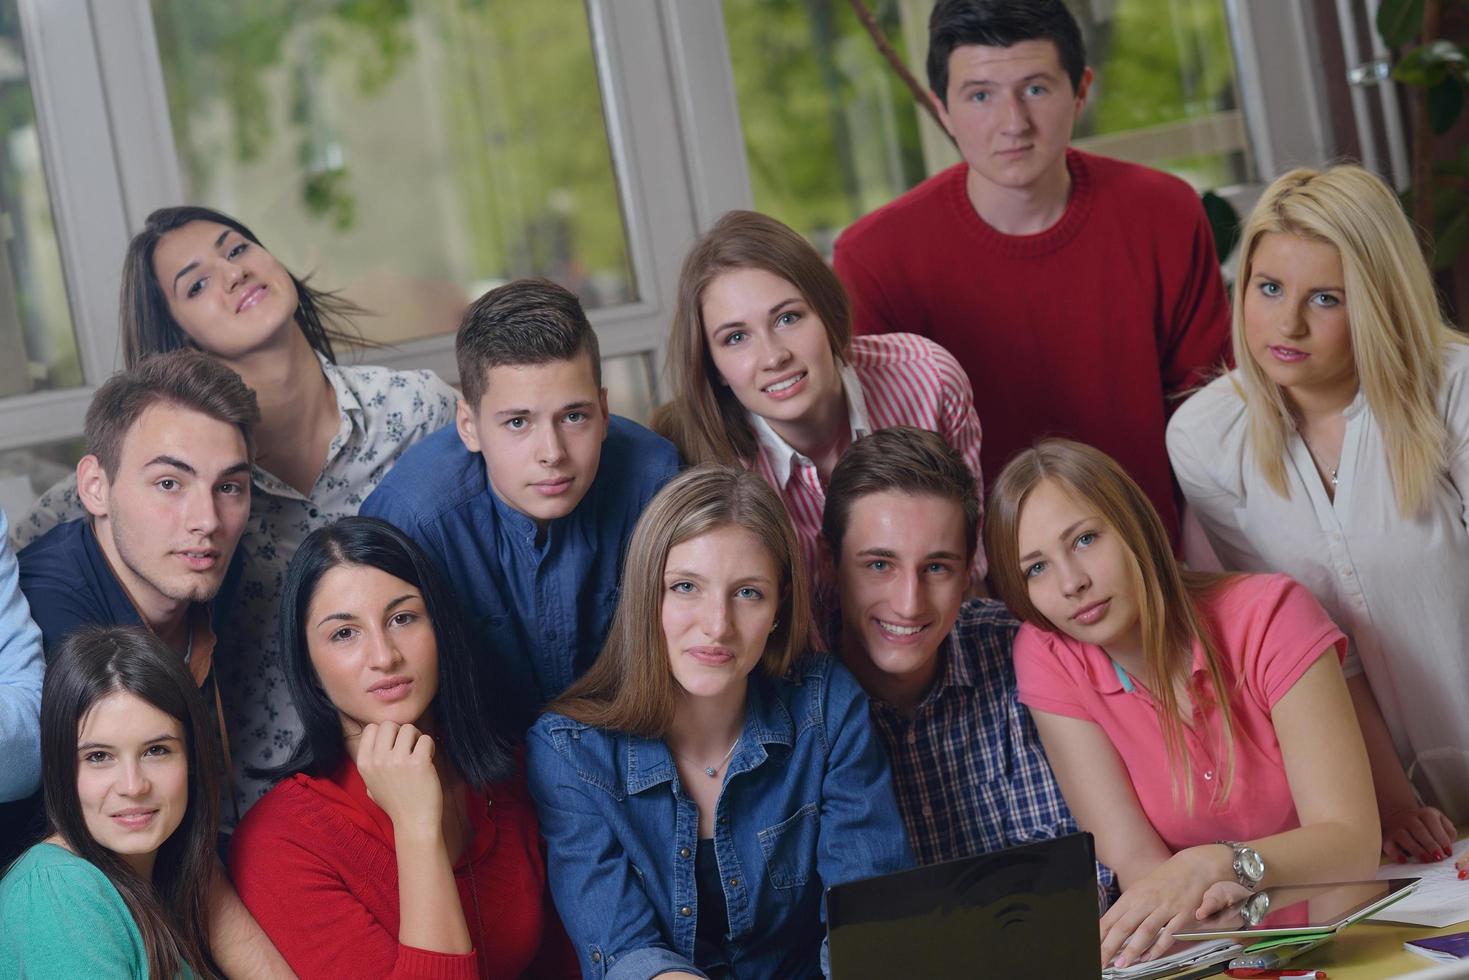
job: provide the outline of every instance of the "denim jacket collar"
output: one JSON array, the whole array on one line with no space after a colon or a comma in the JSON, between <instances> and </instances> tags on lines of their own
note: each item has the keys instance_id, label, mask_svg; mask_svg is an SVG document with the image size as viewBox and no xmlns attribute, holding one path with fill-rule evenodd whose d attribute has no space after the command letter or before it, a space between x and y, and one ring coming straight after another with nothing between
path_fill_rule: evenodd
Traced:
<instances>
[{"instance_id":1,"label":"denim jacket collar","mask_svg":"<svg viewBox=\"0 0 1469 980\"><path fill-rule=\"evenodd\" d=\"M726 777L756 769L769 757L765 746L773 744L793 746L795 726L788 709L770 690L769 684L757 667L751 676L747 695L745 720L737 750L731 759ZM631 736L627 738L625 786L628 792L635 794L675 779L677 772L672 755L664 740Z\"/></svg>"}]
</instances>

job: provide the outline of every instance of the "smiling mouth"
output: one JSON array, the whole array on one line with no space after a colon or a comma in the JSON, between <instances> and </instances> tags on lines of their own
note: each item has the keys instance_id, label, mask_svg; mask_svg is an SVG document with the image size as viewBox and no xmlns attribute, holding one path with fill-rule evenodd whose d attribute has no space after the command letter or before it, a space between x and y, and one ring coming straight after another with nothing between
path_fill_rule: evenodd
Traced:
<instances>
[{"instance_id":1,"label":"smiling mouth","mask_svg":"<svg viewBox=\"0 0 1469 980\"><path fill-rule=\"evenodd\" d=\"M766 386L760 390L768 394L779 394L786 391L807 377L807 372L801 372Z\"/></svg>"},{"instance_id":2,"label":"smiling mouth","mask_svg":"<svg viewBox=\"0 0 1469 980\"><path fill-rule=\"evenodd\" d=\"M155 809L134 808L111 814L111 819L129 829L139 829L147 825L159 811Z\"/></svg>"},{"instance_id":3,"label":"smiling mouth","mask_svg":"<svg viewBox=\"0 0 1469 980\"><path fill-rule=\"evenodd\" d=\"M928 629L928 624L912 626L904 626L877 619L875 621L881 630L885 633L898 638L912 637L924 632Z\"/></svg>"},{"instance_id":4,"label":"smiling mouth","mask_svg":"<svg viewBox=\"0 0 1469 980\"><path fill-rule=\"evenodd\" d=\"M1293 362L1302 360L1310 356L1308 353L1291 347L1280 345L1270 345L1268 349L1274 357L1278 360L1289 362Z\"/></svg>"},{"instance_id":5,"label":"smiling mouth","mask_svg":"<svg viewBox=\"0 0 1469 980\"><path fill-rule=\"evenodd\" d=\"M1086 605L1069 617L1074 621L1084 625L1092 625L1101 619L1109 609L1110 598Z\"/></svg>"}]
</instances>

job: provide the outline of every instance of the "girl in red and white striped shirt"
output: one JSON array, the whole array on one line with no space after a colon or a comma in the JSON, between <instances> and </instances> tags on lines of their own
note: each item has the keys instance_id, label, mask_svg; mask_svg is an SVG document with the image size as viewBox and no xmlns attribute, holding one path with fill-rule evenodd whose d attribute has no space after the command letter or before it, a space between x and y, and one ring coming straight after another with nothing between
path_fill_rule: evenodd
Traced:
<instances>
[{"instance_id":1,"label":"girl in red and white striped shirt","mask_svg":"<svg viewBox=\"0 0 1469 980\"><path fill-rule=\"evenodd\" d=\"M968 379L951 353L924 337L905 333L852 337L848 299L837 277L809 242L775 219L748 210L728 212L690 251L683 265L668 353L674 399L655 415L654 428L674 442L687 463L719 462L756 468L781 495L791 515L820 601L831 583L831 570L818 545L827 481L840 456L852 442L877 429L904 424L938 432L962 455L981 487L980 428ZM986 567L982 548L976 548L973 570L977 583Z\"/></svg>"}]
</instances>

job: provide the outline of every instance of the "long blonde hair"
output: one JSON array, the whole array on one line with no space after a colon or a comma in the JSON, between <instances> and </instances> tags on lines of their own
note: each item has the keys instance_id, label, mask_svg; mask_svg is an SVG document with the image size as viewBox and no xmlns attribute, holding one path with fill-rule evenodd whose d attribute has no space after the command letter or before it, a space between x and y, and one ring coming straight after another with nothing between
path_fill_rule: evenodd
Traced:
<instances>
[{"instance_id":1,"label":"long blonde hair","mask_svg":"<svg viewBox=\"0 0 1469 980\"><path fill-rule=\"evenodd\" d=\"M807 575L791 521L781 500L763 478L751 471L719 465L702 465L685 471L668 483L644 509L631 538L622 577L621 596L604 649L586 674L547 708L582 723L650 738L663 738L673 720L678 688L671 671L662 622L663 578L669 553L675 545L730 525L750 531L766 549L780 575L777 619L758 667L769 677L781 677L806 653L812 626Z\"/></svg>"},{"instance_id":2,"label":"long blonde hair","mask_svg":"<svg viewBox=\"0 0 1469 980\"><path fill-rule=\"evenodd\" d=\"M675 444L684 460L693 464L712 462L734 465L748 463L758 453L758 442L745 410L730 389L721 382L709 350L702 309L704 291L720 275L736 269L760 269L790 282L824 325L833 354L844 360L851 341L850 305L839 279L809 242L780 221L757 212L736 210L726 213L691 249L682 264L668 349L667 368L673 399L653 413L652 428Z\"/></svg>"},{"instance_id":3,"label":"long blonde hair","mask_svg":"<svg viewBox=\"0 0 1469 980\"><path fill-rule=\"evenodd\" d=\"M1444 349L1465 339L1445 322L1426 263L1411 227L1395 195L1378 177L1356 165L1337 165L1323 171L1301 168L1281 176L1267 189L1244 228L1241 266L1235 286L1232 334L1241 395L1247 406L1249 434L1259 467L1273 490L1289 498L1285 461L1287 441L1295 423L1281 388L1270 380L1251 355L1245 334L1244 299L1251 282L1253 254L1265 234L1282 233L1334 246L1341 259L1352 350L1360 386L1381 431L1400 514L1410 519L1426 508L1433 485L1446 466L1446 428L1438 407Z\"/></svg>"},{"instance_id":4,"label":"long blonde hair","mask_svg":"<svg viewBox=\"0 0 1469 980\"><path fill-rule=\"evenodd\" d=\"M1045 439L1014 457L994 483L986 512L984 532L991 577L1002 600L1020 619L1052 633L1063 632L1032 603L1026 578L1020 566L1018 532L1021 514L1029 495L1044 481L1051 480L1077 499L1092 505L1130 552L1134 591L1137 597L1142 650L1147 673L1144 682L1156 702L1177 798L1182 772L1185 804L1191 811L1193 802L1190 758L1184 748L1177 688L1190 678L1192 646L1196 640L1202 649L1214 698L1221 713L1228 759L1223 780L1218 783L1217 800L1227 801L1234 771L1233 723L1228 682L1216 640L1199 614L1197 603L1228 577L1189 572L1180 568L1173 556L1166 530L1146 494L1111 457L1089 446L1065 439Z\"/></svg>"}]
</instances>

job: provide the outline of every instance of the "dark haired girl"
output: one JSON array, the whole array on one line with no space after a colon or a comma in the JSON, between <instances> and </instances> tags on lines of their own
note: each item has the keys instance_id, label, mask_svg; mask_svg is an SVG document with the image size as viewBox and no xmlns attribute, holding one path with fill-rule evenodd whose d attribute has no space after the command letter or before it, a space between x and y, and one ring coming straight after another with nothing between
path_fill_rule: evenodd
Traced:
<instances>
[{"instance_id":1,"label":"dark haired girl","mask_svg":"<svg viewBox=\"0 0 1469 980\"><path fill-rule=\"evenodd\" d=\"M286 696L273 630L286 564L309 531L354 513L406 448L453 420L456 393L432 372L338 365L335 348L353 337L347 317L362 310L337 296L312 288L277 261L249 228L229 216L204 207L169 207L153 212L130 244L123 263L120 314L123 350L129 367L147 355L184 346L197 347L231 367L256 393L262 417L256 428L251 515L238 545L244 565L238 603L225 632L239 641L220 664L241 807L250 806L269 786L246 775L249 767L275 765L279 746L295 741L300 731L294 707ZM14 533L20 547L56 523L84 515L71 480L48 491Z\"/></svg>"},{"instance_id":2,"label":"dark haired girl","mask_svg":"<svg viewBox=\"0 0 1469 980\"><path fill-rule=\"evenodd\" d=\"M287 570L280 624L286 679L305 728L284 780L245 816L232 840L230 865L243 900L301 978L353 976L476 978L524 975L576 976L574 960L546 897L545 869L535 815L499 712L491 701L451 593L419 547L389 523L357 516L317 530L304 541Z\"/></svg>"},{"instance_id":3,"label":"dark haired girl","mask_svg":"<svg viewBox=\"0 0 1469 980\"><path fill-rule=\"evenodd\" d=\"M218 786L210 755L207 713L194 682L178 658L153 635L140 627L113 627L77 631L64 642L44 681L41 714L43 781L49 835L18 858L0 883L0 961L32 980L84 977L174 978L211 975L206 911L214 873Z\"/></svg>"}]
</instances>

